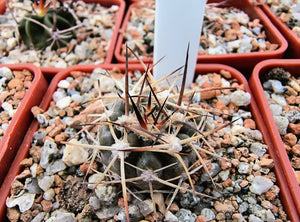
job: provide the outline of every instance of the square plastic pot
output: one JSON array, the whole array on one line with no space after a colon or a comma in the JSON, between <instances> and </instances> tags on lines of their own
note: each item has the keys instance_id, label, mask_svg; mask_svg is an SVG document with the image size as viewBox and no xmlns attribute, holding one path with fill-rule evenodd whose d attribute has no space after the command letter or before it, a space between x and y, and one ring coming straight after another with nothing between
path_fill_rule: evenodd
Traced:
<instances>
[{"instance_id":1,"label":"square plastic pot","mask_svg":"<svg viewBox=\"0 0 300 222\"><path fill-rule=\"evenodd\" d=\"M224 1L225 3L220 6L223 7L234 7L244 11L249 16L251 20L255 19L259 19L264 28L268 40L272 43L278 44L278 48L273 51L258 52L242 53L237 53L214 55L198 55L197 59L197 63L218 63L228 65L237 69L247 76L251 75L252 70L257 63L266 59L281 58L286 50L288 46L286 39L285 39L262 10L262 9L251 4L249 0L242 0L236 1L232 0ZM121 53L124 38L122 33L125 33L127 28L127 24L130 18L132 8L139 2L130 5L128 10L125 16L118 39L116 45L115 53L115 57L119 63L125 63L126 59ZM141 59L145 63L153 63L153 57L151 57ZM222 0L208 0L207 3L216 3L223 2ZM139 63L138 59L129 59L129 63Z\"/></svg>"},{"instance_id":2,"label":"square plastic pot","mask_svg":"<svg viewBox=\"0 0 300 222\"><path fill-rule=\"evenodd\" d=\"M260 108L264 122L270 135L270 139L274 142L274 150L280 161L282 166L282 169L284 173L288 188L290 191L293 198L294 203L299 214L300 219L300 187L295 176L294 172L289 159L283 142L274 119L266 97L261 82L261 78L269 72L272 68L280 67L291 73L292 76L299 77L300 61L299 59L275 59L273 60L267 60L260 63L256 65L251 76L249 80L249 84L256 102Z\"/></svg>"},{"instance_id":3,"label":"square plastic pot","mask_svg":"<svg viewBox=\"0 0 300 222\"><path fill-rule=\"evenodd\" d=\"M33 75L33 79L32 83L18 107L16 112L11 120L11 121L0 142L0 185L2 182L6 174L9 169L10 165L13 160L15 155L18 150L21 143L33 119L33 116L31 112L31 108L36 105L39 105L48 86L48 84L46 80L42 74L39 68L31 64L12 64L10 65L0 65L0 67L7 67L13 71L19 71L26 70L30 71Z\"/></svg>"},{"instance_id":4,"label":"square plastic pot","mask_svg":"<svg viewBox=\"0 0 300 222\"><path fill-rule=\"evenodd\" d=\"M279 19L279 18L271 9L266 3L263 3L261 6L262 9L272 22L282 34L285 37L288 42L288 48L285 54L285 57L291 59L295 59L300 58L300 49L299 51L300 45L300 38L283 22Z\"/></svg>"},{"instance_id":5,"label":"square plastic pot","mask_svg":"<svg viewBox=\"0 0 300 222\"><path fill-rule=\"evenodd\" d=\"M126 5L124 0L83 0L84 2L89 3L98 3L102 6L109 7L113 5L118 5L119 7L119 9L118 14L116 18L115 25L109 47L104 63L111 63L114 55L114 51L116 44L117 39L120 27L122 23L124 14L125 12L125 7ZM6 0L0 0L0 14L2 14L5 12L6 8Z\"/></svg>"},{"instance_id":6,"label":"square plastic pot","mask_svg":"<svg viewBox=\"0 0 300 222\"><path fill-rule=\"evenodd\" d=\"M266 145L267 143L269 153L274 162L274 168L277 178L277 182L281 190L280 194L281 196L281 200L290 220L295 221L299 221L299 217L295 208L289 188L285 179L286 175L281 166L281 157L277 155L273 142L270 138L267 128L264 124L258 107L252 96L249 108L255 121L258 129L262 132ZM0 190L0 221L6 221L6 207L5 203L10 191L10 186L15 177L20 171L19 163L28 156L28 154L34 132L38 130L39 126L37 121L35 119L28 130L24 140L20 147L11 167L4 181ZM126 66L122 64L104 64L100 65L80 65L68 68L57 74L53 79L39 107L46 111L52 99L52 96L56 89L59 81L69 76L71 71L76 71L91 72L98 67L109 70L117 67L124 72ZM220 72L220 70L225 70L230 72L233 79L236 79L239 83L244 85L244 89L251 94L251 91L246 79L242 74L235 69L225 65L213 64L202 64L196 66L195 76L198 75L214 72ZM143 66L136 64L129 64L129 70L144 70Z\"/></svg>"}]
</instances>

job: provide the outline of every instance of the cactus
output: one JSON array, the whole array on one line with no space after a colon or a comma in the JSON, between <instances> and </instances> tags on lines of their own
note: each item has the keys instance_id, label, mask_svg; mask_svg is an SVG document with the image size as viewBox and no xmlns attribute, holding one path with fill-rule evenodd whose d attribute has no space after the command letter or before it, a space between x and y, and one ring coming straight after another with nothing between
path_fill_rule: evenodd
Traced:
<instances>
[{"instance_id":1,"label":"cactus","mask_svg":"<svg viewBox=\"0 0 300 222\"><path fill-rule=\"evenodd\" d=\"M19 23L18 28L20 36L23 41L28 47L32 46L37 49L44 49L49 46L54 49L56 49L67 45L68 42L75 37L74 29L77 28L76 24L76 20L71 13L67 7L60 7L56 10L56 1L54 1L54 8L48 8L51 6L44 4L44 0L40 0L38 7L35 1L34 4L35 13L29 14L24 17Z\"/></svg>"},{"instance_id":2,"label":"cactus","mask_svg":"<svg viewBox=\"0 0 300 222\"><path fill-rule=\"evenodd\" d=\"M231 124L232 122L227 123L218 128L206 132L202 131L209 111L202 108L197 104L192 103L194 92L184 92L184 83L179 94L172 84L166 91L169 96L162 96L164 87L159 85L159 81L154 80L148 67L143 76L130 88L128 81L128 73L125 74L125 86L120 88L122 93L115 96L116 101L111 111L104 105L105 110L100 121L86 124L85 130L92 125L99 127L97 140L99 145L81 145L99 151L105 169L95 188L100 184L120 183L122 187L126 216L126 220L130 221L128 201L128 191L133 195L132 189L148 193L152 197L157 190L167 188L174 189L173 195L171 199L174 200L178 191L188 192L203 197L210 197L195 190L191 175L203 168L210 177L206 164L199 153L201 151L218 158L222 158L213 153L201 148L203 142L209 145L206 141L206 137ZM182 183L187 180L191 188L182 187ZM76 143L66 142L65 144L76 146L81 146ZM218 90L226 88L217 87L208 90ZM100 97L104 104L105 95ZM186 79L186 67L183 74ZM171 201L165 212L166 213L172 202ZM233 89L231 86L225 89ZM112 176L114 180L108 180ZM155 218L160 221L163 218Z\"/></svg>"}]
</instances>

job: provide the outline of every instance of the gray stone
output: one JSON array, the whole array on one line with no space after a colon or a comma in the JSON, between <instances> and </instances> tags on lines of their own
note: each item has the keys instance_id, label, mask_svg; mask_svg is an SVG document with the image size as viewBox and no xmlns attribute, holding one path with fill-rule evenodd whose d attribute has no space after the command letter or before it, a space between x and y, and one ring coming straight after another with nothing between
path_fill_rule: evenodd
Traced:
<instances>
[{"instance_id":1,"label":"gray stone","mask_svg":"<svg viewBox=\"0 0 300 222\"><path fill-rule=\"evenodd\" d=\"M248 221L251 222L262 222L264 221L254 215L252 213L249 217Z\"/></svg>"},{"instance_id":2,"label":"gray stone","mask_svg":"<svg viewBox=\"0 0 300 222\"><path fill-rule=\"evenodd\" d=\"M100 201L96 196L91 196L89 199L89 205L95 210L101 209L100 208L101 206Z\"/></svg>"},{"instance_id":3,"label":"gray stone","mask_svg":"<svg viewBox=\"0 0 300 222\"><path fill-rule=\"evenodd\" d=\"M102 204L108 206L112 204L112 203L116 201L117 195L117 190L115 186L106 184L100 184L96 187L95 192L96 196L98 197L101 203Z\"/></svg>"},{"instance_id":4,"label":"gray stone","mask_svg":"<svg viewBox=\"0 0 300 222\"><path fill-rule=\"evenodd\" d=\"M289 124L289 122L288 118L281 116L274 116L274 119L277 126L278 130L280 134L281 135L285 135L287 133L287 129Z\"/></svg>"},{"instance_id":5,"label":"gray stone","mask_svg":"<svg viewBox=\"0 0 300 222\"><path fill-rule=\"evenodd\" d=\"M271 111L274 117L275 116L280 116L282 113L282 106L278 104L270 104L269 106Z\"/></svg>"},{"instance_id":6,"label":"gray stone","mask_svg":"<svg viewBox=\"0 0 300 222\"><path fill-rule=\"evenodd\" d=\"M43 149L41 153L40 164L41 167L45 169L49 166L51 159L52 161L52 156L58 152L57 146L56 143L53 142L49 140L46 140L44 144Z\"/></svg>"},{"instance_id":7,"label":"gray stone","mask_svg":"<svg viewBox=\"0 0 300 222\"><path fill-rule=\"evenodd\" d=\"M263 144L259 143L252 143L250 147L250 151L260 157L262 157L267 151L267 146Z\"/></svg>"},{"instance_id":8,"label":"gray stone","mask_svg":"<svg viewBox=\"0 0 300 222\"><path fill-rule=\"evenodd\" d=\"M41 194L42 191L38 184L38 182L37 178L27 178L25 182L25 189L30 193L37 194Z\"/></svg>"},{"instance_id":9,"label":"gray stone","mask_svg":"<svg viewBox=\"0 0 300 222\"><path fill-rule=\"evenodd\" d=\"M256 194L261 195L261 194L266 192L274 185L272 181L270 179L260 176L255 176L254 180L253 180L251 185L250 187L250 191Z\"/></svg>"},{"instance_id":10,"label":"gray stone","mask_svg":"<svg viewBox=\"0 0 300 222\"><path fill-rule=\"evenodd\" d=\"M154 211L153 206L152 200L148 199L143 201L142 201L137 204L140 210L141 214L145 217Z\"/></svg>"},{"instance_id":11,"label":"gray stone","mask_svg":"<svg viewBox=\"0 0 300 222\"><path fill-rule=\"evenodd\" d=\"M65 168L66 170L66 165L64 163L62 159L58 159L60 160L57 160L51 163L47 166L46 171L47 173L51 174L51 175L64 170Z\"/></svg>"},{"instance_id":12,"label":"gray stone","mask_svg":"<svg viewBox=\"0 0 300 222\"><path fill-rule=\"evenodd\" d=\"M241 162L240 162L238 166L238 172L241 174L250 174L252 170L252 168L250 164L249 163Z\"/></svg>"},{"instance_id":13,"label":"gray stone","mask_svg":"<svg viewBox=\"0 0 300 222\"><path fill-rule=\"evenodd\" d=\"M57 212L57 214L53 222L76 222L75 215L73 213L65 212Z\"/></svg>"},{"instance_id":14,"label":"gray stone","mask_svg":"<svg viewBox=\"0 0 300 222\"><path fill-rule=\"evenodd\" d=\"M215 219L215 215L213 211L211 209L205 208L203 210L202 208L201 215L203 215L206 219L206 221L209 221Z\"/></svg>"},{"instance_id":15,"label":"gray stone","mask_svg":"<svg viewBox=\"0 0 300 222\"><path fill-rule=\"evenodd\" d=\"M197 215L192 213L190 210L184 209L183 208L181 209L176 213L176 217L177 217L179 222L195 222L197 217Z\"/></svg>"},{"instance_id":16,"label":"gray stone","mask_svg":"<svg viewBox=\"0 0 300 222\"><path fill-rule=\"evenodd\" d=\"M46 215L46 213L45 212L41 212L39 213L33 218L31 222L42 222L44 218Z\"/></svg>"},{"instance_id":17,"label":"gray stone","mask_svg":"<svg viewBox=\"0 0 300 222\"><path fill-rule=\"evenodd\" d=\"M273 94L275 93L271 94L271 97L274 102L278 104L283 106L287 105L287 103L284 96L283 95Z\"/></svg>"},{"instance_id":18,"label":"gray stone","mask_svg":"<svg viewBox=\"0 0 300 222\"><path fill-rule=\"evenodd\" d=\"M97 214L98 219L103 220L107 220L113 217L117 214L119 213L120 209L119 207L112 207L108 208L101 208L101 210L96 211L96 216Z\"/></svg>"},{"instance_id":19,"label":"gray stone","mask_svg":"<svg viewBox=\"0 0 300 222\"><path fill-rule=\"evenodd\" d=\"M246 202L242 202L239 206L239 212L243 214L243 213L247 211L249 207L249 204Z\"/></svg>"},{"instance_id":20,"label":"gray stone","mask_svg":"<svg viewBox=\"0 0 300 222\"><path fill-rule=\"evenodd\" d=\"M38 179L38 184L40 188L44 191L47 191L52 185L54 181L54 176L50 176L44 175L44 176Z\"/></svg>"},{"instance_id":21,"label":"gray stone","mask_svg":"<svg viewBox=\"0 0 300 222\"><path fill-rule=\"evenodd\" d=\"M219 164L215 163L212 163L212 167L209 173L211 176L212 177L216 176L221 170L221 166L220 168ZM205 172L205 173L201 175L201 182L204 182L209 180L210 179L209 175Z\"/></svg>"},{"instance_id":22,"label":"gray stone","mask_svg":"<svg viewBox=\"0 0 300 222\"><path fill-rule=\"evenodd\" d=\"M168 210L164 218L164 220L166 222L177 222L178 220L178 219L174 214L169 211Z\"/></svg>"}]
</instances>

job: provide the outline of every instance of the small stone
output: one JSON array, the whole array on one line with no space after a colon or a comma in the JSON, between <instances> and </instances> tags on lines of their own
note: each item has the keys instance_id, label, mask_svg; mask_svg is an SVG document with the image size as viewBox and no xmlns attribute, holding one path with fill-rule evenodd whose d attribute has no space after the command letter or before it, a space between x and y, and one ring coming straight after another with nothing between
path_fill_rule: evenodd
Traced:
<instances>
[{"instance_id":1,"label":"small stone","mask_svg":"<svg viewBox=\"0 0 300 222\"><path fill-rule=\"evenodd\" d=\"M196 221L197 222L206 222L207 221L205 217L206 216L200 215L198 215Z\"/></svg>"},{"instance_id":2,"label":"small stone","mask_svg":"<svg viewBox=\"0 0 300 222\"><path fill-rule=\"evenodd\" d=\"M19 221L20 213L16 208L7 208L6 211L6 215L9 220L9 221L13 222L17 222Z\"/></svg>"},{"instance_id":3,"label":"small stone","mask_svg":"<svg viewBox=\"0 0 300 222\"><path fill-rule=\"evenodd\" d=\"M250 214L249 218L249 222L262 222L264 221L254 215L252 214Z\"/></svg>"},{"instance_id":4,"label":"small stone","mask_svg":"<svg viewBox=\"0 0 300 222\"><path fill-rule=\"evenodd\" d=\"M293 133L288 133L283 136L283 140L286 144L290 146L294 146L296 144L297 140L296 134L295 136Z\"/></svg>"},{"instance_id":5,"label":"small stone","mask_svg":"<svg viewBox=\"0 0 300 222\"><path fill-rule=\"evenodd\" d=\"M240 164L238 166L238 172L241 174L250 174L252 170L252 168L250 164L242 162L240 162Z\"/></svg>"},{"instance_id":6,"label":"small stone","mask_svg":"<svg viewBox=\"0 0 300 222\"><path fill-rule=\"evenodd\" d=\"M164 220L166 222L177 222L178 220L178 219L174 214L169 211L168 210L164 218Z\"/></svg>"},{"instance_id":7,"label":"small stone","mask_svg":"<svg viewBox=\"0 0 300 222\"><path fill-rule=\"evenodd\" d=\"M48 189L48 190L44 192L43 197L45 200L49 200L49 201L53 200L53 199L55 195L54 189Z\"/></svg>"},{"instance_id":8,"label":"small stone","mask_svg":"<svg viewBox=\"0 0 300 222\"><path fill-rule=\"evenodd\" d=\"M57 85L57 87L61 88L68 89L68 88L70 85L69 81L65 80L63 80L59 81L59 83Z\"/></svg>"},{"instance_id":9,"label":"small stone","mask_svg":"<svg viewBox=\"0 0 300 222\"><path fill-rule=\"evenodd\" d=\"M45 217L46 213L45 212L41 212L39 213L33 218L31 222L42 222Z\"/></svg>"},{"instance_id":10,"label":"small stone","mask_svg":"<svg viewBox=\"0 0 300 222\"><path fill-rule=\"evenodd\" d=\"M282 114L282 110L283 110L281 105L277 104L270 104L269 106L273 116L280 116Z\"/></svg>"},{"instance_id":11,"label":"small stone","mask_svg":"<svg viewBox=\"0 0 300 222\"><path fill-rule=\"evenodd\" d=\"M262 157L267 151L267 146L263 144L255 142L256 143L252 143L250 147L250 151L259 157Z\"/></svg>"},{"instance_id":12,"label":"small stone","mask_svg":"<svg viewBox=\"0 0 300 222\"><path fill-rule=\"evenodd\" d=\"M288 126L288 128L291 132L292 133L298 136L300 136L300 124L296 124L290 123Z\"/></svg>"},{"instance_id":13,"label":"small stone","mask_svg":"<svg viewBox=\"0 0 300 222\"><path fill-rule=\"evenodd\" d=\"M48 213L49 212L50 212L53 206L52 202L48 200L42 200L41 202L42 208L43 206L43 211Z\"/></svg>"},{"instance_id":14,"label":"small stone","mask_svg":"<svg viewBox=\"0 0 300 222\"><path fill-rule=\"evenodd\" d=\"M24 186L19 180L14 180L11 185L11 195L17 196L16 195L18 194L23 190Z\"/></svg>"},{"instance_id":15,"label":"small stone","mask_svg":"<svg viewBox=\"0 0 300 222\"><path fill-rule=\"evenodd\" d=\"M235 209L231 202L232 201L225 200L224 202L216 201L214 204L214 208L215 208L217 212L221 212L226 213L224 212L229 212L231 213L235 211Z\"/></svg>"},{"instance_id":16,"label":"small stone","mask_svg":"<svg viewBox=\"0 0 300 222\"><path fill-rule=\"evenodd\" d=\"M212 167L210 171L209 172L210 176L213 177L218 174L221 170L221 166L220 168L219 164L215 163L212 163ZM209 180L210 179L209 175L205 172L205 173L201 175L201 182L204 182Z\"/></svg>"},{"instance_id":17,"label":"small stone","mask_svg":"<svg viewBox=\"0 0 300 222\"><path fill-rule=\"evenodd\" d=\"M205 217L206 221L210 221L214 219L215 219L215 214L211 209L205 208L201 210L201 215L203 215Z\"/></svg>"},{"instance_id":18,"label":"small stone","mask_svg":"<svg viewBox=\"0 0 300 222\"><path fill-rule=\"evenodd\" d=\"M41 155L40 162L40 166L44 168L44 169L49 165L53 155L54 154L58 152L57 145L53 142L49 140L46 140L44 144L43 149Z\"/></svg>"},{"instance_id":19,"label":"small stone","mask_svg":"<svg viewBox=\"0 0 300 222\"><path fill-rule=\"evenodd\" d=\"M95 211L99 209L100 209L101 205L99 199L97 197L93 196L89 198L89 204Z\"/></svg>"},{"instance_id":20,"label":"small stone","mask_svg":"<svg viewBox=\"0 0 300 222\"><path fill-rule=\"evenodd\" d=\"M45 191L47 191L52 185L54 181L54 176L52 176L44 175L43 177L39 178L38 179L38 184L41 189Z\"/></svg>"},{"instance_id":21,"label":"small stone","mask_svg":"<svg viewBox=\"0 0 300 222\"><path fill-rule=\"evenodd\" d=\"M176 213L176 217L178 218L178 221L184 221L195 222L197 217L195 213L194 215L190 210L184 209L180 209L180 211Z\"/></svg>"},{"instance_id":22,"label":"small stone","mask_svg":"<svg viewBox=\"0 0 300 222\"><path fill-rule=\"evenodd\" d=\"M274 162L273 159L265 158L261 158L259 164L261 167L272 168L274 166Z\"/></svg>"},{"instance_id":23,"label":"small stone","mask_svg":"<svg viewBox=\"0 0 300 222\"><path fill-rule=\"evenodd\" d=\"M13 208L11 207L18 206L19 208L21 213L22 213L30 209L34 202L35 194L27 193L23 193L23 194L17 197L10 197L6 199L6 206L9 208Z\"/></svg>"},{"instance_id":24,"label":"small stone","mask_svg":"<svg viewBox=\"0 0 300 222\"><path fill-rule=\"evenodd\" d=\"M251 186L249 187L251 192L255 193L256 194L261 195L261 194L266 192L274 185L272 181L270 179L260 176L255 176L254 180L252 182Z\"/></svg>"},{"instance_id":25,"label":"small stone","mask_svg":"<svg viewBox=\"0 0 300 222\"><path fill-rule=\"evenodd\" d=\"M78 165L88 161L89 153L84 148L74 145L72 145L72 143L75 144L82 145L80 142L75 139L70 140L70 144L66 145L65 150L64 148L63 158L62 158L65 164L69 166Z\"/></svg>"},{"instance_id":26,"label":"small stone","mask_svg":"<svg viewBox=\"0 0 300 222\"><path fill-rule=\"evenodd\" d=\"M237 106L246 106L250 104L251 96L249 93L239 90L236 91L232 93L230 99L231 97L231 102L232 102Z\"/></svg>"},{"instance_id":27,"label":"small stone","mask_svg":"<svg viewBox=\"0 0 300 222\"><path fill-rule=\"evenodd\" d=\"M60 221L69 222L76 222L76 219L74 214L73 213L63 212L58 212L53 222L62 222Z\"/></svg>"},{"instance_id":28,"label":"small stone","mask_svg":"<svg viewBox=\"0 0 300 222\"><path fill-rule=\"evenodd\" d=\"M63 109L69 107L72 101L72 98L69 96L65 96L67 97L64 97L60 99L56 102L56 106L60 109Z\"/></svg>"},{"instance_id":29,"label":"small stone","mask_svg":"<svg viewBox=\"0 0 300 222\"><path fill-rule=\"evenodd\" d=\"M96 196L98 197L101 203L102 204L108 206L112 204L116 199L117 195L117 190L115 186L106 184L100 184L96 187L95 192Z\"/></svg>"},{"instance_id":30,"label":"small stone","mask_svg":"<svg viewBox=\"0 0 300 222\"><path fill-rule=\"evenodd\" d=\"M1 78L5 77L6 79L10 80L14 78L13 72L7 67L1 67L0 70L0 74Z\"/></svg>"},{"instance_id":31,"label":"small stone","mask_svg":"<svg viewBox=\"0 0 300 222\"><path fill-rule=\"evenodd\" d=\"M273 94L275 93L271 94L271 97L274 102L282 106L286 106L287 104L287 103L284 96L283 95Z\"/></svg>"}]
</instances>

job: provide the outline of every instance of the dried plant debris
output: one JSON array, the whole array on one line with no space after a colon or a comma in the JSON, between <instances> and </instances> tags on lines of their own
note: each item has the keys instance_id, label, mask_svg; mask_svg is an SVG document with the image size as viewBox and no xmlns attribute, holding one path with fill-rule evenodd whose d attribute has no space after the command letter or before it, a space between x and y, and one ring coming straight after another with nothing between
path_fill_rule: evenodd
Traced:
<instances>
[{"instance_id":1,"label":"dried plant debris","mask_svg":"<svg viewBox=\"0 0 300 222\"><path fill-rule=\"evenodd\" d=\"M278 17L284 23L299 37L300 37L300 4L299 0L286 0L282 1L276 0L265 0L265 2Z\"/></svg>"},{"instance_id":2,"label":"dried plant debris","mask_svg":"<svg viewBox=\"0 0 300 222\"><path fill-rule=\"evenodd\" d=\"M5 132L9 125L9 124L17 110L18 107L22 101L33 80L33 75L30 71L26 70L16 71L17 70L12 70L6 67L2 67L0 70L0 117L1 115L0 122L0 141L3 136Z\"/></svg>"},{"instance_id":3,"label":"dried plant debris","mask_svg":"<svg viewBox=\"0 0 300 222\"><path fill-rule=\"evenodd\" d=\"M82 1L46 1L41 0L38 5L36 1L26 0L22 1L14 0L8 1L5 13L0 17L0 62L5 64L10 63L32 63L39 66L56 67L65 68L72 65L79 64L99 64L104 63L113 33L116 20L119 10L119 5L113 5L110 7L105 7L97 3L86 3Z\"/></svg>"},{"instance_id":4,"label":"dried plant debris","mask_svg":"<svg viewBox=\"0 0 300 222\"><path fill-rule=\"evenodd\" d=\"M205 10L204 18L201 37L199 41L199 55L210 55L234 53L244 53L270 51L276 50L278 48L278 44L274 44L268 41L264 28L259 19L252 19L243 11L233 7L222 8L215 4L207 4ZM121 51L121 55L125 57L126 51L126 43L140 58L153 58L154 29L155 13L155 1L141 1L132 8L130 18L127 24L127 28L125 32ZM130 54L131 58L134 58L134 55Z\"/></svg>"},{"instance_id":5,"label":"dried plant debris","mask_svg":"<svg viewBox=\"0 0 300 222\"><path fill-rule=\"evenodd\" d=\"M136 221L140 220L155 221L170 221L223 220L283 221L287 220L279 195L280 190L277 184L272 162L267 151L268 147L263 143L262 134L257 129L251 114L247 108L251 97L237 81L233 79L227 70L198 76L195 83L181 93L173 84L181 73L180 71L165 77L169 83L154 80L149 66L145 72L130 71L123 74L117 69L109 71L98 68L91 73L71 72L69 77L60 81L48 110L44 111L36 107L32 110L40 125L39 130L35 132L28 158L21 162L23 170L15 179L11 186L11 193L7 200L7 217L12 221L17 221L30 215L30 220L58 221L63 218L69 221Z\"/></svg>"},{"instance_id":6,"label":"dried plant debris","mask_svg":"<svg viewBox=\"0 0 300 222\"><path fill-rule=\"evenodd\" d=\"M279 67L271 70L267 75L271 77L273 73L277 74L279 69L283 76L289 76L288 81L286 81L286 78L282 79L275 78L271 78L263 83L263 87L268 100L269 105L280 134L284 143L287 152L296 176L297 180L300 186L300 142L299 138L300 134L300 111L299 107L300 101L300 80L290 73L284 69Z\"/></svg>"}]
</instances>

